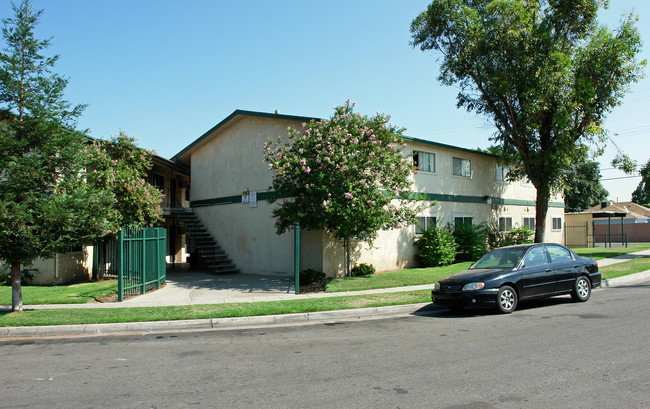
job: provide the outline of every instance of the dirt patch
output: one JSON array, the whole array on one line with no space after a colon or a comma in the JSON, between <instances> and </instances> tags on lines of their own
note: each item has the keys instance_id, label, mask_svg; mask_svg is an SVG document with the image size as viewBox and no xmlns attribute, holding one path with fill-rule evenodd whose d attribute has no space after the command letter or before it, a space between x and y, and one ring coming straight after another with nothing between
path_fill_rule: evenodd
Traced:
<instances>
[{"instance_id":1,"label":"dirt patch","mask_svg":"<svg viewBox=\"0 0 650 409\"><path fill-rule=\"evenodd\" d=\"M300 294L309 293L321 293L325 292L325 280L319 282L315 282L305 285L300 285L299 292L300 290Z\"/></svg>"}]
</instances>

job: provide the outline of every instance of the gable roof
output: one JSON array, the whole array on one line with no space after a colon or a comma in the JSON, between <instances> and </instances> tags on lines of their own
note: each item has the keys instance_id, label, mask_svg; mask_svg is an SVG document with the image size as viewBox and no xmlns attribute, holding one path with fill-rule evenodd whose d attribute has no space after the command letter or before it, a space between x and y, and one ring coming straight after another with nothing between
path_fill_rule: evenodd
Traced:
<instances>
[{"instance_id":1,"label":"gable roof","mask_svg":"<svg viewBox=\"0 0 650 409\"><path fill-rule=\"evenodd\" d=\"M171 158L172 161L178 162L181 157L191 152L203 142L207 140L214 132L226 126L232 121L241 116L278 119L282 120L306 122L315 121L321 121L323 118L301 116L280 114L243 110L237 109L232 113L191 143ZM440 147L494 158L498 158L498 156L485 152L431 141L412 137L404 136L404 140L411 142L419 143L437 147Z\"/></svg>"},{"instance_id":2,"label":"gable roof","mask_svg":"<svg viewBox=\"0 0 650 409\"><path fill-rule=\"evenodd\" d=\"M601 205L597 205L585 210L581 213L603 213L607 212L624 213L628 213L624 218L631 219L643 219L650 218L650 209L633 202L621 202L613 203L609 202L606 206Z\"/></svg>"}]
</instances>

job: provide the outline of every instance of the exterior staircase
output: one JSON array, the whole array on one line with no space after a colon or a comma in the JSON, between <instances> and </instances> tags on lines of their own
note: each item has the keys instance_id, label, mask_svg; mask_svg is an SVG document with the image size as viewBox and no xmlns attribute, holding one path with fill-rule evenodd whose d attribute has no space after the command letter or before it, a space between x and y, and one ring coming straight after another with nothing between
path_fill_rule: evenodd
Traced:
<instances>
[{"instance_id":1,"label":"exterior staircase","mask_svg":"<svg viewBox=\"0 0 650 409\"><path fill-rule=\"evenodd\" d=\"M202 224L198 217L191 209L183 208L173 208L170 213L181 222L185 231L190 235L190 239L193 247L212 273L217 274L228 274L237 273L240 271L228 256Z\"/></svg>"}]
</instances>

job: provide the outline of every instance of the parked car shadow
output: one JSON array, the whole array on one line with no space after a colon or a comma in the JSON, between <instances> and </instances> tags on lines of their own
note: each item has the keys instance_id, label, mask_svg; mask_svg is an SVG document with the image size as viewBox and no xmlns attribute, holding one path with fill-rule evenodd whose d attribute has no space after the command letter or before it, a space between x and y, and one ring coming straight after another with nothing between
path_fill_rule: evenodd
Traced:
<instances>
[{"instance_id":1,"label":"parked car shadow","mask_svg":"<svg viewBox=\"0 0 650 409\"><path fill-rule=\"evenodd\" d=\"M451 310L445 307L436 305L431 303L415 311L413 315L447 319L452 318L456 319L461 318L468 318L482 316L503 315L495 309L479 308L467 308L460 310ZM521 301L513 313L515 314L519 311L533 310L547 307L555 305L571 304L575 303L570 296L560 296L548 298Z\"/></svg>"}]
</instances>

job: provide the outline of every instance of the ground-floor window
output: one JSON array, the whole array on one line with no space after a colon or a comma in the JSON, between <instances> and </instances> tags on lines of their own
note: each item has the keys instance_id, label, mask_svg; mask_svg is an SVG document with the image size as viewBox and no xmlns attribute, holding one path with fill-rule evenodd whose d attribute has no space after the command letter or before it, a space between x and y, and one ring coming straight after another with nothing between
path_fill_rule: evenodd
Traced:
<instances>
[{"instance_id":1,"label":"ground-floor window","mask_svg":"<svg viewBox=\"0 0 650 409\"><path fill-rule=\"evenodd\" d=\"M455 216L454 219L454 224L455 228L466 225L472 225L473 223L473 217L469 216Z\"/></svg>"},{"instance_id":2,"label":"ground-floor window","mask_svg":"<svg viewBox=\"0 0 650 409\"><path fill-rule=\"evenodd\" d=\"M562 218L560 217L553 217L552 222L553 220L553 225L552 229L553 231L557 231L562 230Z\"/></svg>"},{"instance_id":3,"label":"ground-floor window","mask_svg":"<svg viewBox=\"0 0 650 409\"><path fill-rule=\"evenodd\" d=\"M429 229L435 228L437 220L436 216L418 216L416 221L415 228L415 235L421 235L425 231Z\"/></svg>"},{"instance_id":4,"label":"ground-floor window","mask_svg":"<svg viewBox=\"0 0 650 409\"><path fill-rule=\"evenodd\" d=\"M531 229L531 230L535 230L535 217L525 216L523 218L523 226L525 226Z\"/></svg>"},{"instance_id":5,"label":"ground-floor window","mask_svg":"<svg viewBox=\"0 0 650 409\"><path fill-rule=\"evenodd\" d=\"M512 217L508 216L500 216L498 221L499 229L500 232L505 232L512 228Z\"/></svg>"}]
</instances>

